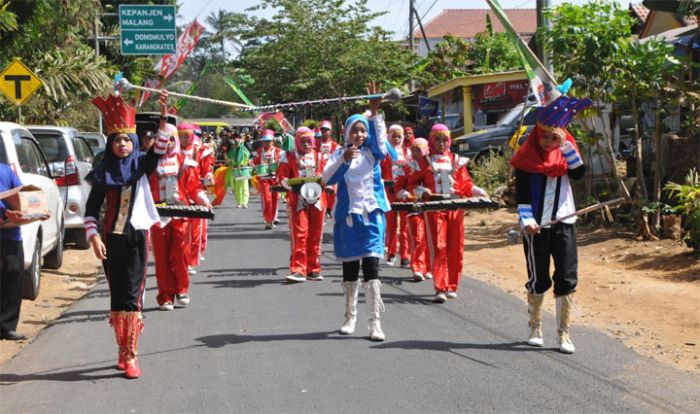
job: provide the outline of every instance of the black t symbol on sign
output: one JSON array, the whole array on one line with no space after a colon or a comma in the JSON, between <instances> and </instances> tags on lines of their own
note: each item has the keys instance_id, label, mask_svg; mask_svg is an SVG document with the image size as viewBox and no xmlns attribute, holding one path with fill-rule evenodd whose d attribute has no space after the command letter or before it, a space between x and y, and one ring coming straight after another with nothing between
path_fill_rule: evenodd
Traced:
<instances>
[{"instance_id":1,"label":"black t symbol on sign","mask_svg":"<svg viewBox=\"0 0 700 414\"><path fill-rule=\"evenodd\" d=\"M21 87L21 82L24 81L30 81L31 77L28 75L5 75L4 77L6 81L13 82L15 82L15 97L16 99L20 99L22 98Z\"/></svg>"}]
</instances>

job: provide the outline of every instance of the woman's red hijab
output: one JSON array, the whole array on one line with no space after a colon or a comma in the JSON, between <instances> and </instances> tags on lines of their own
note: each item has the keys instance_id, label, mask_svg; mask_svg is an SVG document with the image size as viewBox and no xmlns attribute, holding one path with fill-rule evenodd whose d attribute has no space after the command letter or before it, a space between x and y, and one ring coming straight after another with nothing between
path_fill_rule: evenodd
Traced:
<instances>
[{"instance_id":1,"label":"woman's red hijab","mask_svg":"<svg viewBox=\"0 0 700 414\"><path fill-rule=\"evenodd\" d=\"M549 151L545 151L539 144L540 137L545 133L544 129L536 125L525 142L514 156L510 163L513 167L529 173L536 173L545 175L549 177L557 177L565 175L568 169L568 164L560 149L556 147ZM575 150L579 152L577 145L572 135L565 129L559 129L566 134L566 140L570 142Z\"/></svg>"}]
</instances>

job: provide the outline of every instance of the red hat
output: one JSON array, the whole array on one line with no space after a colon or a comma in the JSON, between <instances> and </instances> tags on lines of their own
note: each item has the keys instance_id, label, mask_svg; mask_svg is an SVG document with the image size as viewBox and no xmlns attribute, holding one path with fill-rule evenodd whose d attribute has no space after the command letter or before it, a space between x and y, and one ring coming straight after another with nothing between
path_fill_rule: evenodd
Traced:
<instances>
[{"instance_id":1,"label":"red hat","mask_svg":"<svg viewBox=\"0 0 700 414\"><path fill-rule=\"evenodd\" d=\"M136 125L135 118L136 110L125 102L122 96L115 96L109 95L106 100L100 96L93 99L92 102L103 114L105 122L105 128L108 135L119 133L136 133Z\"/></svg>"}]
</instances>

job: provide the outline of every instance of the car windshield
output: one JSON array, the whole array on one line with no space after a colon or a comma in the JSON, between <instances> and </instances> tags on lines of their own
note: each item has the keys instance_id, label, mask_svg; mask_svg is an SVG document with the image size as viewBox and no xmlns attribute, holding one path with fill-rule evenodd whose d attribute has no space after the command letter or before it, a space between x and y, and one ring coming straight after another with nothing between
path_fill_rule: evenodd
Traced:
<instances>
[{"instance_id":1,"label":"car windshield","mask_svg":"<svg viewBox=\"0 0 700 414\"><path fill-rule=\"evenodd\" d=\"M498 123L499 126L507 125L511 125L517 118L518 121L522 114L523 108L522 104L513 108L500 119Z\"/></svg>"},{"instance_id":2,"label":"car windshield","mask_svg":"<svg viewBox=\"0 0 700 414\"><path fill-rule=\"evenodd\" d=\"M68 155L68 149L65 140L61 134L55 133L34 132L32 133L37 140L41 148L45 155L48 162L64 162Z\"/></svg>"}]
</instances>

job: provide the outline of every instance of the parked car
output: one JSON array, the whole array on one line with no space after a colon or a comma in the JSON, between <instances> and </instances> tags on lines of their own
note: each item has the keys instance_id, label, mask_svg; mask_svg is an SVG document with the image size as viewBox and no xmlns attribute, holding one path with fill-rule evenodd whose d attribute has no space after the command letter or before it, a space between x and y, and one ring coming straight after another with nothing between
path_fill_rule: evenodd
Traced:
<instances>
[{"instance_id":1,"label":"parked car","mask_svg":"<svg viewBox=\"0 0 700 414\"><path fill-rule=\"evenodd\" d=\"M524 103L513 108L502 117L497 125L491 128L457 137L452 142L451 151L470 158L477 163L483 163L490 155L492 151L502 154L505 147L520 125L521 118L523 114ZM535 107L531 104L526 108L523 124L527 129L520 139L520 143L524 142L529 132L534 126L536 122L536 112Z\"/></svg>"},{"instance_id":2,"label":"parked car","mask_svg":"<svg viewBox=\"0 0 700 414\"><path fill-rule=\"evenodd\" d=\"M96 156L105 150L106 143L106 139L105 135L99 132L79 132L79 136L83 138L88 144L91 149L93 154Z\"/></svg>"},{"instance_id":3,"label":"parked car","mask_svg":"<svg viewBox=\"0 0 700 414\"><path fill-rule=\"evenodd\" d=\"M64 202L66 236L66 240L74 242L81 250L91 247L85 238L84 217L86 203L91 187L85 178L94 166L94 156L87 142L79 136L79 132L75 128L54 126L30 126L26 128L34 135L46 157Z\"/></svg>"},{"instance_id":4,"label":"parked car","mask_svg":"<svg viewBox=\"0 0 700 414\"><path fill-rule=\"evenodd\" d=\"M63 202L56 184L53 179L49 165L36 140L27 129L17 124L8 122L0 122L0 162L8 164L17 174L23 184L31 184L43 190L47 197L48 204L51 211L51 218L45 221L34 222L21 227L24 255L24 263L23 298L32 300L37 297L40 289L41 267L42 257L44 266L51 269L57 269L62 265L63 255L64 227L64 213Z\"/></svg>"}]
</instances>

